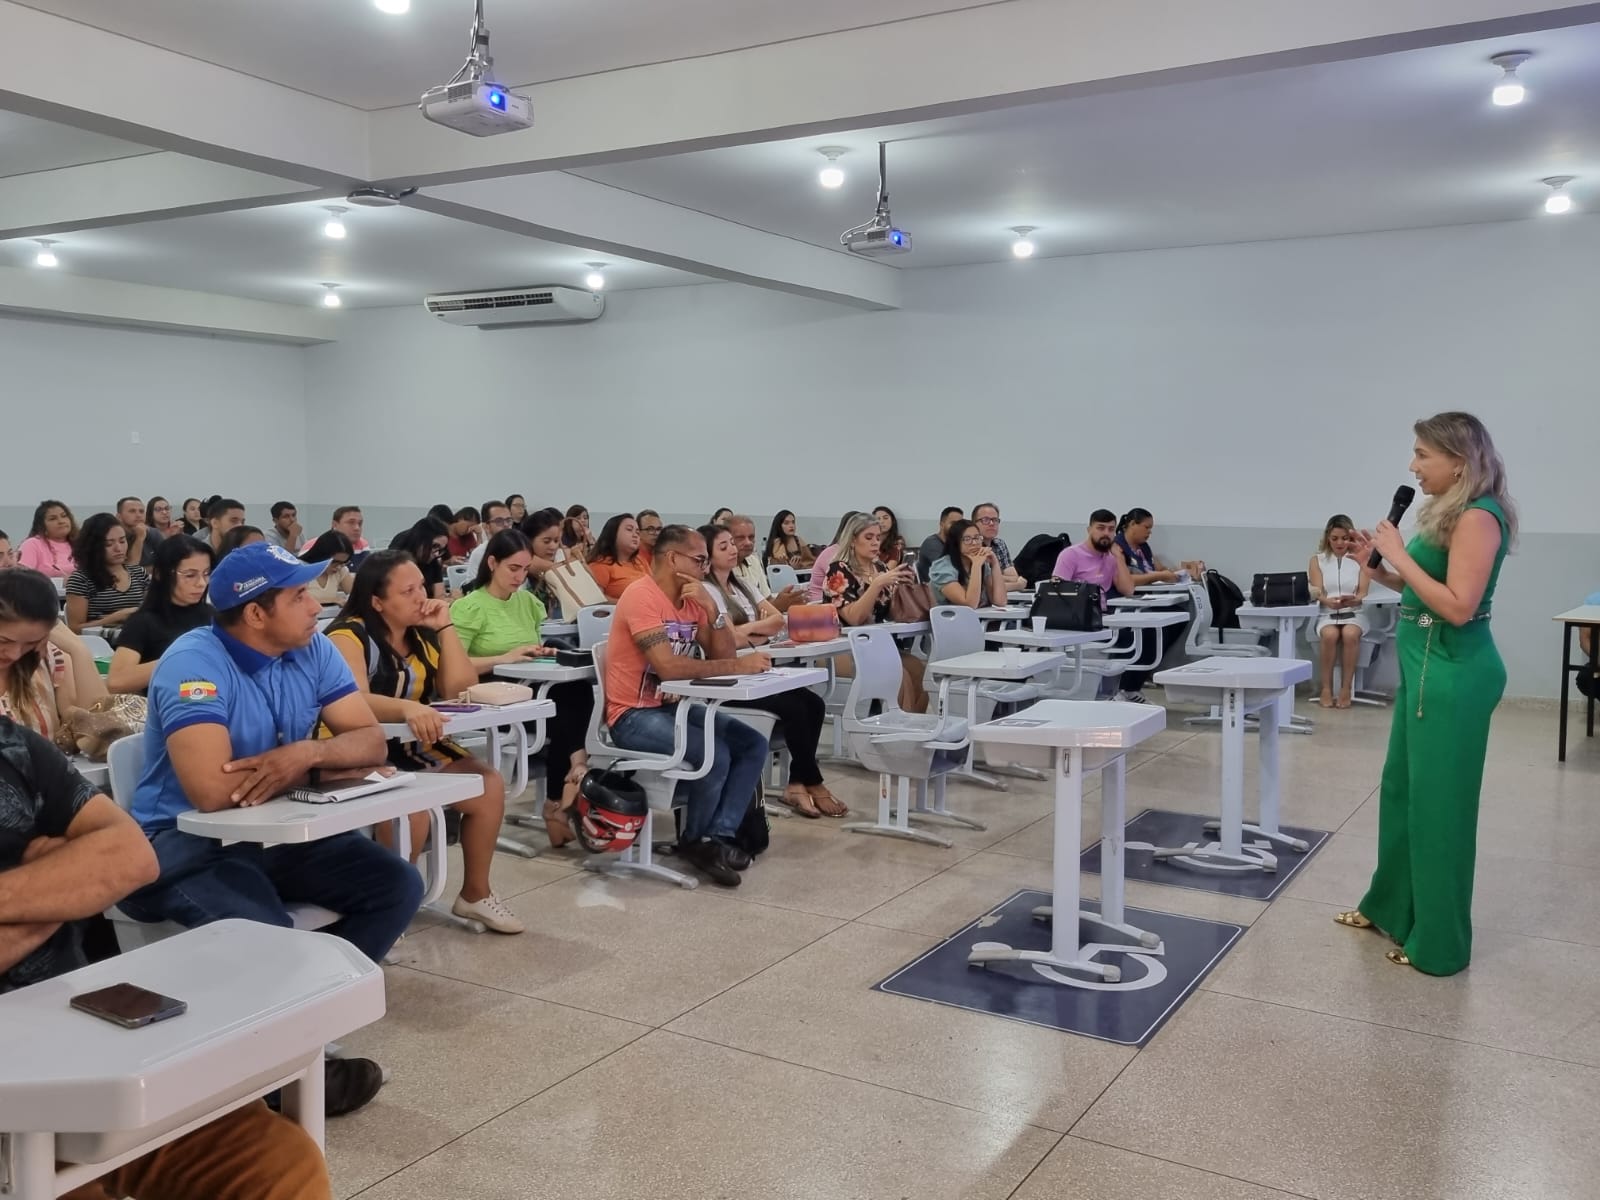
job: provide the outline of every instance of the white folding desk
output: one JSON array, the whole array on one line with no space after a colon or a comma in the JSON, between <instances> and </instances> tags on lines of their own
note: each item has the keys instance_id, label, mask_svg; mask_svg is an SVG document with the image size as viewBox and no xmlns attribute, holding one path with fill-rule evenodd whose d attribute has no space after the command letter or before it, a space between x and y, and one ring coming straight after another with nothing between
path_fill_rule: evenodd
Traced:
<instances>
[{"instance_id":1,"label":"white folding desk","mask_svg":"<svg viewBox=\"0 0 1600 1200\"><path fill-rule=\"evenodd\" d=\"M553 658L544 658L503 665L494 669L495 676L526 684L535 688L536 700L541 701L547 700L548 691L556 685L571 682L594 682L596 675L593 665L577 666L563 666Z\"/></svg>"},{"instance_id":2,"label":"white folding desk","mask_svg":"<svg viewBox=\"0 0 1600 1200\"><path fill-rule=\"evenodd\" d=\"M1010 629L984 631L984 641L1037 649L1060 650L1098 643L1109 643L1115 636L1104 631L1088 631L1053 629L1047 628L1041 632L1035 632L1030 626Z\"/></svg>"},{"instance_id":3,"label":"white folding desk","mask_svg":"<svg viewBox=\"0 0 1600 1200\"><path fill-rule=\"evenodd\" d=\"M1031 607L1027 605L1009 605L1002 607L986 605L975 610L982 624L1002 624L1023 622L1030 618Z\"/></svg>"},{"instance_id":4,"label":"white folding desk","mask_svg":"<svg viewBox=\"0 0 1600 1200\"><path fill-rule=\"evenodd\" d=\"M1188 622L1189 614L1165 609L1146 610L1141 609L1136 611L1107 612L1103 617L1103 623L1106 629L1148 629L1161 628Z\"/></svg>"},{"instance_id":5,"label":"white folding desk","mask_svg":"<svg viewBox=\"0 0 1600 1200\"><path fill-rule=\"evenodd\" d=\"M1558 762L1566 762L1569 697L1570 688L1568 675L1576 673L1584 664L1572 664L1571 659L1572 640L1574 629L1589 629L1591 636L1587 665L1593 678L1600 682L1600 673L1596 672L1600 664L1600 605L1584 605L1552 618L1563 625L1563 645L1558 744ZM1592 695L1587 702L1587 737L1594 737L1596 701Z\"/></svg>"},{"instance_id":6,"label":"white folding desk","mask_svg":"<svg viewBox=\"0 0 1600 1200\"><path fill-rule=\"evenodd\" d=\"M578 628L575 622L552 620L548 620L540 623L540 638L543 643L555 638L576 639L578 635Z\"/></svg>"},{"instance_id":7,"label":"white folding desk","mask_svg":"<svg viewBox=\"0 0 1600 1200\"><path fill-rule=\"evenodd\" d=\"M738 653L740 657L753 653L764 653L775 663L798 662L820 659L829 659L840 654L849 653L848 640L842 636L816 642L798 643L790 642L772 643L739 649Z\"/></svg>"},{"instance_id":8,"label":"white folding desk","mask_svg":"<svg viewBox=\"0 0 1600 1200\"><path fill-rule=\"evenodd\" d=\"M385 1015L383 972L341 937L234 919L209 924L0 997L0 1028L8 1032L0 1059L0 1130L10 1142L10 1186L0 1192L24 1200L50 1200L272 1091L283 1088L284 1111L322 1145L324 1112L323 1046ZM69 1008L70 997L125 981L185 1001L189 1011L175 1018L131 1031Z\"/></svg>"},{"instance_id":9,"label":"white folding desk","mask_svg":"<svg viewBox=\"0 0 1600 1200\"><path fill-rule=\"evenodd\" d=\"M1135 586L1135 592L1153 594L1166 592L1187 594L1191 584L1187 582L1153 582Z\"/></svg>"},{"instance_id":10,"label":"white folding desk","mask_svg":"<svg viewBox=\"0 0 1600 1200\"><path fill-rule=\"evenodd\" d=\"M1124 948L1161 953L1159 936L1127 924L1124 903L1125 754L1165 727L1166 710L1158 706L1106 701L1043 700L1008 717L970 727L974 742L1034 748L1052 758L1055 782L1052 905L1033 914L1052 917L1052 945L1048 951L1021 950L985 941L973 945L968 962L1021 961L1031 963L1040 976L1062 985L1116 991L1122 978L1119 966L1099 961L1100 954ZM1097 914L1080 909L1081 826L1085 770L1102 771L1101 911Z\"/></svg>"},{"instance_id":11,"label":"white folding desk","mask_svg":"<svg viewBox=\"0 0 1600 1200\"><path fill-rule=\"evenodd\" d=\"M1046 673L1054 674L1066 663L1066 655L1059 652L1027 652L1018 647L1007 647L1000 651L980 651L927 663L926 672L939 677L938 708L941 714L948 712L948 693L952 680L965 679L967 699L966 714L969 720L977 716L977 691L983 682L1022 682ZM968 745L966 762L959 773L986 785L1004 788L1003 782L976 770L976 742ZM951 812L941 804L937 807L919 807L913 810L940 815L977 829L986 828L980 822ZM1006 768L1003 764L985 763L990 769L1037 779L1044 777L1029 768Z\"/></svg>"},{"instance_id":12,"label":"white folding desk","mask_svg":"<svg viewBox=\"0 0 1600 1200\"><path fill-rule=\"evenodd\" d=\"M1136 594L1132 596L1113 596L1106 602L1109 608L1128 610L1155 610L1168 609L1185 604L1188 598L1187 592L1164 591L1146 594Z\"/></svg>"},{"instance_id":13,"label":"white folding desk","mask_svg":"<svg viewBox=\"0 0 1600 1200\"><path fill-rule=\"evenodd\" d=\"M828 681L828 672L821 668L793 667L776 667L767 671L750 675L710 677L733 681L729 684L709 683L706 679L661 681L658 686L663 694L704 702L714 710L724 703L738 701L754 701L785 692L814 686Z\"/></svg>"},{"instance_id":14,"label":"white folding desk","mask_svg":"<svg viewBox=\"0 0 1600 1200\"><path fill-rule=\"evenodd\" d=\"M1194 701L1216 706L1220 713L1222 744L1220 798L1220 819L1205 826L1218 829L1220 841L1177 848L1151 848L1156 855L1198 869L1223 872L1276 871L1277 861L1270 847L1277 846L1303 854L1310 848L1306 842L1280 833L1279 727L1273 719L1258 719L1259 771L1259 810L1256 824L1245 823L1243 812L1244 736L1247 714L1267 711L1311 676L1312 664L1300 659L1226 657L1216 655L1158 673L1154 678L1174 701ZM1244 845L1245 833L1259 841Z\"/></svg>"},{"instance_id":15,"label":"white folding desk","mask_svg":"<svg viewBox=\"0 0 1600 1200\"><path fill-rule=\"evenodd\" d=\"M1030 605L1035 597L1035 593L1031 588L1008 591L1007 596L1008 603Z\"/></svg>"},{"instance_id":16,"label":"white folding desk","mask_svg":"<svg viewBox=\"0 0 1600 1200\"><path fill-rule=\"evenodd\" d=\"M1320 604L1262 607L1247 603L1235 610L1241 622L1249 621L1258 624L1273 624L1276 634L1275 658L1294 659L1297 630L1302 623L1315 619L1322 611ZM1277 717L1280 730L1299 733L1311 733L1315 722L1294 712L1294 692L1290 688L1277 704Z\"/></svg>"},{"instance_id":17,"label":"white folding desk","mask_svg":"<svg viewBox=\"0 0 1600 1200\"><path fill-rule=\"evenodd\" d=\"M885 622L875 623L875 627L887 630L893 637L909 637L929 633L932 627L928 620L919 621Z\"/></svg>"}]
</instances>

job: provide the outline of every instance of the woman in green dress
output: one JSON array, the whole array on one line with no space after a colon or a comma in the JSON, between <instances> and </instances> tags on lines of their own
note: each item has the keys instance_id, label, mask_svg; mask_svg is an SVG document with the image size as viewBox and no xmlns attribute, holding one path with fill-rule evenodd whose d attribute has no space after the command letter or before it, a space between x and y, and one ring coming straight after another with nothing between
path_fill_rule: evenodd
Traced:
<instances>
[{"instance_id":1,"label":"woman in green dress","mask_svg":"<svg viewBox=\"0 0 1600 1200\"><path fill-rule=\"evenodd\" d=\"M1398 945L1386 958L1431 975L1451 975L1467 967L1471 952L1471 914L1479 798L1491 716L1504 690L1506 672L1490 631L1491 604L1500 568L1516 532L1515 508L1508 494L1504 465L1482 423L1469 413L1447 412L1417 423L1412 471L1427 499L1419 513L1417 534L1407 546L1392 522L1356 534L1354 552L1363 560L1376 548L1386 563L1373 577L1403 593L1396 639L1400 678L1380 795L1378 864L1361 906L1335 918L1347 927L1380 931Z\"/></svg>"}]
</instances>

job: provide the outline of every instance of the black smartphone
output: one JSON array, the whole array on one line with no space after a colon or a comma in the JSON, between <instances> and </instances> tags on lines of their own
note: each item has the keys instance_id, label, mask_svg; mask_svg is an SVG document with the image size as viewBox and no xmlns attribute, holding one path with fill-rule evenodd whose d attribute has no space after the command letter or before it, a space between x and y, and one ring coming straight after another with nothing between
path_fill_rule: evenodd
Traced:
<instances>
[{"instance_id":1,"label":"black smartphone","mask_svg":"<svg viewBox=\"0 0 1600 1200\"><path fill-rule=\"evenodd\" d=\"M738 685L742 677L704 677L689 681L698 686L723 687L733 687Z\"/></svg>"},{"instance_id":2,"label":"black smartphone","mask_svg":"<svg viewBox=\"0 0 1600 1200\"><path fill-rule=\"evenodd\" d=\"M72 997L69 1004L73 1008L125 1028L137 1028L182 1015L188 1009L185 1002L126 983L122 983Z\"/></svg>"}]
</instances>

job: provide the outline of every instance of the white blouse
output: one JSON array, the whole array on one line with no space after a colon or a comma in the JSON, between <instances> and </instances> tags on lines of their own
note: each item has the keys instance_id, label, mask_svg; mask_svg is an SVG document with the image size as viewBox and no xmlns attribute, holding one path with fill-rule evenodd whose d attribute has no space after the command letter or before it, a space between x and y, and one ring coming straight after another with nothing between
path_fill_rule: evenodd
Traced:
<instances>
[{"instance_id":1,"label":"white blouse","mask_svg":"<svg viewBox=\"0 0 1600 1200\"><path fill-rule=\"evenodd\" d=\"M1317 559L1323 578L1323 593L1327 596L1355 596L1360 583L1361 569L1359 561L1352 556L1339 557L1328 553L1319 555Z\"/></svg>"}]
</instances>

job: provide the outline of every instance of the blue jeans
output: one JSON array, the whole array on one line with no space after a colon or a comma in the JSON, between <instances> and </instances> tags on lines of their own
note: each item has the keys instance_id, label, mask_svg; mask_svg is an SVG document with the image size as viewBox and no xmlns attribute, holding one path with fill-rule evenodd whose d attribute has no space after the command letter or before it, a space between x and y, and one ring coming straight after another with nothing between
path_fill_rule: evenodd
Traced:
<instances>
[{"instance_id":1,"label":"blue jeans","mask_svg":"<svg viewBox=\"0 0 1600 1200\"><path fill-rule=\"evenodd\" d=\"M732 839L754 798L769 751L767 738L750 726L720 712L715 716L713 763L703 778L679 785L687 789L687 802L681 841L692 842L705 838ZM610 727L613 740L621 747L656 754L672 753L677 704L664 704L657 708L631 708ZM692 703L688 718L688 748L683 760L689 767L698 768L702 760L706 706Z\"/></svg>"},{"instance_id":2,"label":"blue jeans","mask_svg":"<svg viewBox=\"0 0 1600 1200\"><path fill-rule=\"evenodd\" d=\"M160 878L119 902L118 907L135 920L154 922L168 920L189 928L228 918L242 918L282 927L293 926L286 902L312 903L342 915L327 931L346 938L375 963L380 962L409 924L421 902L424 888L418 871L398 855L359 833L351 832L304 844L265 847L254 843L228 844L169 828L149 835L161 868Z\"/></svg>"}]
</instances>

